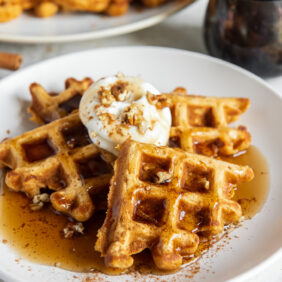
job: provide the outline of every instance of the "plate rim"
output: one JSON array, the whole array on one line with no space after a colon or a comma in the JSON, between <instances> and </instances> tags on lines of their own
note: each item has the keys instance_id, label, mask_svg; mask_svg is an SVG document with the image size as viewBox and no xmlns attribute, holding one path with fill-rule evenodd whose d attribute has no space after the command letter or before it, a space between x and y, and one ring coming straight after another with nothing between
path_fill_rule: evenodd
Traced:
<instances>
[{"instance_id":1,"label":"plate rim","mask_svg":"<svg viewBox=\"0 0 282 282\"><path fill-rule=\"evenodd\" d=\"M31 36L3 34L0 33L0 42L13 43L21 43L25 44L36 43L40 44L49 43L57 43L76 42L93 39L97 39L111 37L134 32L153 26L160 23L168 17L184 9L190 5L198 1L196 0L181 0L184 2L176 6L172 7L170 10L162 12L153 16L135 22L112 28L108 28L104 30L100 30L73 34L69 35L42 36Z\"/></svg>"},{"instance_id":2,"label":"plate rim","mask_svg":"<svg viewBox=\"0 0 282 282\"><path fill-rule=\"evenodd\" d=\"M280 95L278 91L274 89L271 85L260 77L252 73L251 72L231 63L222 60L205 54L186 50L177 48L164 47L160 46L154 46L134 45L132 46L101 47L100 47L71 53L50 58L39 62L19 70L3 78L0 82L0 86L8 80L12 80L20 76L25 72L29 72L43 64L50 63L59 59L63 60L80 55L80 54L84 54L102 51L108 51L110 52L119 50L134 49L138 50L145 49L149 51L159 51L157 50L181 54L179 55L183 56L189 56L194 57L212 62L223 66L231 69L248 77L249 78L254 80L261 85L267 88L275 96L282 101L282 94ZM227 280L229 281L237 282L246 280L257 274L268 267L279 259L282 259L282 247L281 247L275 251L267 258L263 261L238 275ZM15 280L7 275L7 274L0 269L0 273L4 279L8 278L12 281L21 281L19 280Z\"/></svg>"}]
</instances>

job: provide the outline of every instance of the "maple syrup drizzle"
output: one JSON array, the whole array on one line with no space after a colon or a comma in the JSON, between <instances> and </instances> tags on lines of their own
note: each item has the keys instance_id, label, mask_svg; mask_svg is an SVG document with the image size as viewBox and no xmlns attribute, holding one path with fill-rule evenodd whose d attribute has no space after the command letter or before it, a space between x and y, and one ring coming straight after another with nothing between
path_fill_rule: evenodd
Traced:
<instances>
[{"instance_id":1,"label":"maple syrup drizzle","mask_svg":"<svg viewBox=\"0 0 282 282\"><path fill-rule=\"evenodd\" d=\"M70 220L65 216L54 212L51 206L46 207L39 211L31 211L29 207L30 200L27 199L23 193L13 192L5 184L0 191L0 231L2 239L2 243L6 243L17 251L20 257L42 264L56 266L73 271L80 272L86 272L99 271L113 275L117 275L123 273L119 270L108 268L104 265L104 261L98 252L94 251L94 246L96 239L97 230L101 227L105 216L104 212L96 212L92 219L85 223L85 235L71 239L65 239L61 232ZM224 158L224 160L241 165L248 165L253 168L255 175L254 180L249 183L240 185L236 191L234 199L239 201L242 206L244 216L249 218L255 215L262 207L267 197L269 185L269 176L267 162L258 149L253 146L251 146L246 153L236 157L230 158ZM149 250L146 250L141 253L134 256L134 266L128 271L133 271L137 270L143 273L166 274L169 272L156 269ZM199 248L195 255L197 257L210 246L210 242L201 242ZM183 259L185 264L194 259L196 257Z\"/></svg>"}]
</instances>

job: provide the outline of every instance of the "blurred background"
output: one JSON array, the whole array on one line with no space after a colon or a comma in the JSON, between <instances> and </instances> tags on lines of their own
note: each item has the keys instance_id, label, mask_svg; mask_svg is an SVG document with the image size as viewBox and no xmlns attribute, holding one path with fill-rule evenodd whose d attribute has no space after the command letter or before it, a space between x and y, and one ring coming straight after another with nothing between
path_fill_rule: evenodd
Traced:
<instances>
[{"instance_id":1,"label":"blurred background","mask_svg":"<svg viewBox=\"0 0 282 282\"><path fill-rule=\"evenodd\" d=\"M119 17L108 17L97 15L80 13L68 14L60 14L47 19L42 19L26 14L22 15L19 19L0 25L0 52L18 53L23 56L22 68L43 60L61 55L90 49L117 46L147 45L171 47L208 54L239 65L264 78L268 79L278 90L282 91L282 54L282 1L272 0L265 1L257 0L182 0L180 1L169 1L175 5L166 4L152 9L129 10L131 12ZM121 35L112 35L117 32L112 32L111 36L101 38L55 43L40 43L40 37L31 44L25 43L33 41L24 37L20 40L9 39L9 33L13 34L22 33L26 35L40 34L43 30L43 34L76 34L92 25L92 30L88 30L88 34L97 31L106 32L125 27L134 22L145 22L139 26L153 25L148 28ZM0 69L0 78L8 75L10 71ZM13 41L22 41L13 43L3 43L8 40ZM181 10L168 18L168 14L173 13L180 9ZM152 25L154 21L162 21L158 24ZM27 18L31 21L27 24ZM137 28L128 28L133 30Z\"/></svg>"},{"instance_id":2,"label":"blurred background","mask_svg":"<svg viewBox=\"0 0 282 282\"><path fill-rule=\"evenodd\" d=\"M206 0L199 0L178 13L168 18L161 23L152 27L132 33L105 38L82 41L61 43L45 44L34 44L0 43L0 48L1 52L20 53L23 57L23 61L22 68L43 60L68 53L81 51L89 49L116 46L148 45L159 46L163 46L177 48L199 52L206 53L203 40L202 29L205 13L208 1ZM0 77L7 75L11 72L10 71L0 70Z\"/></svg>"}]
</instances>

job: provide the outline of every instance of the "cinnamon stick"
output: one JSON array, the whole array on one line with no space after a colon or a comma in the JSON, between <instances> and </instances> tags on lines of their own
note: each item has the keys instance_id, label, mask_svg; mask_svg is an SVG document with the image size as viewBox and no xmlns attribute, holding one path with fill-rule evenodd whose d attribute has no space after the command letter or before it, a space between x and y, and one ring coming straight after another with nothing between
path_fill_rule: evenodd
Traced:
<instances>
[{"instance_id":1,"label":"cinnamon stick","mask_svg":"<svg viewBox=\"0 0 282 282\"><path fill-rule=\"evenodd\" d=\"M0 52L0 68L11 70L16 70L21 66L22 60L22 55L18 54L13 54Z\"/></svg>"}]
</instances>

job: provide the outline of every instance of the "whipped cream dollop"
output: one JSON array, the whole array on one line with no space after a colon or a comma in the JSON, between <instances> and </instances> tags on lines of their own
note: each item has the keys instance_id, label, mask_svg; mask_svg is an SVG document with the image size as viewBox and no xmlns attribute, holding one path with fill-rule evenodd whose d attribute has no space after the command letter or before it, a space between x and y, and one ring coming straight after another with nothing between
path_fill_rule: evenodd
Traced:
<instances>
[{"instance_id":1,"label":"whipped cream dollop","mask_svg":"<svg viewBox=\"0 0 282 282\"><path fill-rule=\"evenodd\" d=\"M136 141L162 146L167 145L169 137L171 122L171 114L169 108L157 109L154 104L150 104L147 98L147 94L161 94L158 90L150 84L137 77L126 76L119 74L117 75L100 79L89 88L84 94L80 103L79 112L81 120L88 130L90 138L99 147L118 155L117 145L122 143L129 138Z\"/></svg>"}]
</instances>

